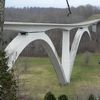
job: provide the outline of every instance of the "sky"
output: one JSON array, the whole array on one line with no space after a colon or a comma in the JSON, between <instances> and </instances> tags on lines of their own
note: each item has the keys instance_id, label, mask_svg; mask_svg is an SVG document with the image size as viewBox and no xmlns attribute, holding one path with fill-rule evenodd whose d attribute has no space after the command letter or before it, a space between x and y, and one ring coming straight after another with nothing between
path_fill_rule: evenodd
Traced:
<instances>
[{"instance_id":1,"label":"sky","mask_svg":"<svg viewBox=\"0 0 100 100\"><path fill-rule=\"evenodd\" d=\"M6 7L21 7L19 8L26 7L49 7L62 8L66 8L67 4L66 5L66 0L6 0ZM69 0L69 4L72 6L76 7L80 5L84 5L89 4L91 5L100 7L100 0Z\"/></svg>"}]
</instances>

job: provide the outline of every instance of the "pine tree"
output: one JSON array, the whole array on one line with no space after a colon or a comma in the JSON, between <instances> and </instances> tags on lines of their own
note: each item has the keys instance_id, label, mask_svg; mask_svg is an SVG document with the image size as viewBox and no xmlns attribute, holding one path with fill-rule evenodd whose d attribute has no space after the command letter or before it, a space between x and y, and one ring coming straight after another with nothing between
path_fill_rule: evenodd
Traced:
<instances>
[{"instance_id":1,"label":"pine tree","mask_svg":"<svg viewBox=\"0 0 100 100\"><path fill-rule=\"evenodd\" d=\"M14 79L13 70L11 71L7 71L8 68L7 63L7 58L5 58L5 52L0 51L0 100L17 100L16 93L16 81Z\"/></svg>"},{"instance_id":2,"label":"pine tree","mask_svg":"<svg viewBox=\"0 0 100 100\"><path fill-rule=\"evenodd\" d=\"M95 100L97 99L93 96L95 95L90 94L92 95L90 95L88 100Z\"/></svg>"},{"instance_id":3,"label":"pine tree","mask_svg":"<svg viewBox=\"0 0 100 100\"><path fill-rule=\"evenodd\" d=\"M16 81L14 79L13 71L8 71L7 60L7 58L5 58L5 54L3 46L4 42L3 37L3 31L4 17L5 2L5 0L0 0L0 100L17 100L16 95Z\"/></svg>"}]
</instances>

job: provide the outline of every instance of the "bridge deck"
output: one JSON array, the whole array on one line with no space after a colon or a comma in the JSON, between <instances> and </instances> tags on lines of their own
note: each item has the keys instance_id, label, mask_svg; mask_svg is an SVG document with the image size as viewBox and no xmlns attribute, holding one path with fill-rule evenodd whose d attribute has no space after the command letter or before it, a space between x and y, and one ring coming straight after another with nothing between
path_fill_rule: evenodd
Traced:
<instances>
[{"instance_id":1,"label":"bridge deck","mask_svg":"<svg viewBox=\"0 0 100 100\"><path fill-rule=\"evenodd\" d=\"M62 24L48 23L34 23L20 22L5 22L4 25L4 30L9 30L22 31L29 32L44 31L52 29L57 28L68 30L70 30L74 28L81 27L86 27L96 24L100 21L100 19L95 19L95 20L80 22L80 23L66 24Z\"/></svg>"}]
</instances>

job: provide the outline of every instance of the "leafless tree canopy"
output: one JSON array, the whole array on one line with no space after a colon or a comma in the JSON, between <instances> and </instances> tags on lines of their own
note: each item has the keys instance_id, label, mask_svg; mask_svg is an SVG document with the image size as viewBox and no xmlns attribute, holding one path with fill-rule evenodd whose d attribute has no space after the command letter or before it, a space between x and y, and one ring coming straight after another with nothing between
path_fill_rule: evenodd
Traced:
<instances>
[{"instance_id":1,"label":"leafless tree canopy","mask_svg":"<svg viewBox=\"0 0 100 100\"><path fill-rule=\"evenodd\" d=\"M5 11L5 20L8 21L16 21L29 22L38 23L42 22L49 23L71 23L80 22L88 19L89 20L95 18L100 18L100 9L94 6L88 5L84 6L80 6L76 8L74 7L70 7L72 14L68 17L67 18L66 9L54 8L6 8ZM96 52L100 52L100 33L99 35L100 30L99 30L100 25L99 24L97 29L98 31L97 33L93 33L92 31L92 41L89 41L89 39L88 35L84 34L84 35L81 41L81 42L78 53L79 52L83 52L87 51ZM39 42L35 42L33 43L32 43L27 47L23 53L24 55L31 56L46 56L46 52L45 54L44 50ZM59 54L60 54L61 50L61 41L62 43L61 36L62 36L61 33L63 31L59 30L52 30L47 32L48 34L51 38L54 43ZM7 44L14 38L15 34L9 34L12 32L6 32L6 35L4 37L5 43ZM71 31L71 44L75 33L77 29Z\"/></svg>"}]
</instances>

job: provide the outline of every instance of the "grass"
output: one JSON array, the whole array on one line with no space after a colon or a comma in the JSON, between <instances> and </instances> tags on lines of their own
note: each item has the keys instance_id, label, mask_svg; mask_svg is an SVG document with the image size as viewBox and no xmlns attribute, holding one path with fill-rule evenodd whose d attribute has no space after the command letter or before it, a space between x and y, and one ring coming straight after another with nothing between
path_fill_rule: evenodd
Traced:
<instances>
[{"instance_id":1,"label":"grass","mask_svg":"<svg viewBox=\"0 0 100 100\"><path fill-rule=\"evenodd\" d=\"M16 63L15 66L16 71L19 76L19 80L20 89L24 90L24 94L32 96L33 100L43 100L44 95L49 91L53 92L56 96L57 97L62 94L66 94L69 98L69 100L74 100L74 98L78 95L82 97L82 95L86 95L90 93L91 92L99 91L100 87L100 64L97 63L100 61L100 55L94 54L91 55L90 59L89 64L85 64L84 61L84 56L85 55L81 54L77 56L76 59L73 69L72 75L71 78L71 83L65 86L60 86L55 72L54 73L53 65L52 67L50 60L49 62L49 58L30 57L20 57ZM82 98L81 100L83 100Z\"/></svg>"}]
</instances>

